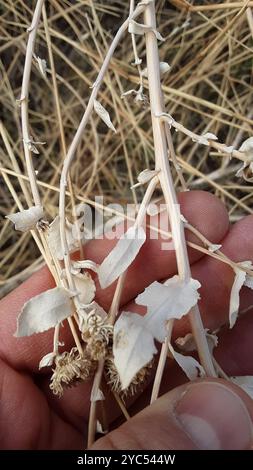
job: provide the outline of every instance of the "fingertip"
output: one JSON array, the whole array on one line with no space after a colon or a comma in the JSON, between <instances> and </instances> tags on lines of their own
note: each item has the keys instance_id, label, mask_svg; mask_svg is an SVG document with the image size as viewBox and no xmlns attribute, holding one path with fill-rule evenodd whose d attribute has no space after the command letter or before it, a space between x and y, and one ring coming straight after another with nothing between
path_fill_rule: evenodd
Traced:
<instances>
[{"instance_id":1,"label":"fingertip","mask_svg":"<svg viewBox=\"0 0 253 470\"><path fill-rule=\"evenodd\" d=\"M181 204L183 214L190 223L212 242L217 243L223 239L229 228L229 217L225 206L220 199L219 199L214 195L208 192L200 190L191 191L178 194L179 203Z\"/></svg>"}]
</instances>

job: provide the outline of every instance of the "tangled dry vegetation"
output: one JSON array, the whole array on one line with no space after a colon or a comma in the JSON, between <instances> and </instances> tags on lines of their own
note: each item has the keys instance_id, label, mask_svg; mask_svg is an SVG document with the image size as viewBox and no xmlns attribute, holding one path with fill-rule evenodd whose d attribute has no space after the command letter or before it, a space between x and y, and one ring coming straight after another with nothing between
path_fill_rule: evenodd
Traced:
<instances>
[{"instance_id":1,"label":"tangled dry vegetation","mask_svg":"<svg viewBox=\"0 0 253 470\"><path fill-rule=\"evenodd\" d=\"M252 2L182 1L161 1L157 2L159 31L167 41L160 45L160 58L172 67L163 77L162 83L167 107L175 119L189 129L199 134L211 132L217 135L220 141L238 149L241 142L252 134L252 45L253 21L250 7ZM35 48L36 56L46 60L48 65L46 76L42 76L38 62L33 61L29 100L30 120L34 141L45 141L34 161L44 206L50 220L55 216L58 203L59 176L65 151L72 139L90 94L89 87L93 84L106 52L119 25L128 13L128 2L83 0L79 1L54 0L47 2L48 20L40 23ZM138 85L139 78L136 68L132 66L133 56L130 35L126 35L113 58L102 89L101 97L108 110L115 114L115 122L119 130L113 137L109 129L94 114L79 146L71 170L75 201L92 201L95 195L104 195L104 204L111 202L127 203L139 200L145 190L141 187L132 192L129 187L142 169L154 166L153 146L148 107L120 98L123 92ZM2 296L40 266L42 259L29 231L21 235L14 231L10 223L4 216L17 211L17 200L24 201L21 189L29 193L24 161L20 124L20 109L16 100L20 97L28 28L30 24L35 2L5 0L0 2L1 20L0 47L1 54L0 69L1 130L0 165L1 184L0 188L1 216L0 292ZM229 210L232 222L252 212L252 184L235 175L242 163L213 148L193 144L191 138L180 132L173 132L173 138L178 159L190 188L203 188L213 192L224 201ZM57 81L62 119L62 129L57 115L53 79ZM145 60L144 36L138 38L138 54ZM50 53L53 54L55 70L50 66ZM67 210L72 207L69 193ZM147 83L144 77L144 93Z\"/></svg>"}]
</instances>

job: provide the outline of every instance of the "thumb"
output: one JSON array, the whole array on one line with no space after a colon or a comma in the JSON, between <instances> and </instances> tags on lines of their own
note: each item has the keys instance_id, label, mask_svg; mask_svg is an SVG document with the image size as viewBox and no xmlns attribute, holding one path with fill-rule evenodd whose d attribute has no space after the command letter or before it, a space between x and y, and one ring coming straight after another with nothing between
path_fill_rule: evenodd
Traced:
<instances>
[{"instance_id":1,"label":"thumb","mask_svg":"<svg viewBox=\"0 0 253 470\"><path fill-rule=\"evenodd\" d=\"M161 397L152 405L141 412L121 426L96 442L91 448L95 450L135 449L192 450L196 449L223 450L246 450L251 448L253 435L253 403L250 397L235 385L221 380L209 379L183 385L173 390Z\"/></svg>"}]
</instances>

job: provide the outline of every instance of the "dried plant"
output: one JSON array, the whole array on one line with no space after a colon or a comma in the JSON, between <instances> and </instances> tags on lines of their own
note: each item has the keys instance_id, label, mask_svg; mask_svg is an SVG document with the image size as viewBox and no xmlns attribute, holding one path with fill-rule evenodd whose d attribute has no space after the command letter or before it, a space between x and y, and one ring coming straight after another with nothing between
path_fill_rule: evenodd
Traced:
<instances>
[{"instance_id":1,"label":"dried plant","mask_svg":"<svg viewBox=\"0 0 253 470\"><path fill-rule=\"evenodd\" d=\"M189 119L177 117L177 103L165 99L171 88L161 80L174 68L159 56L158 44L166 41L156 24L156 2L152 0L130 1L128 15L107 47L108 37L101 28L93 1L88 3L102 42L100 46L93 32L90 19L86 18L89 35L93 40L101 63L99 67L95 55L88 47L92 65L97 73L95 80L86 79L82 71L77 74L91 89L89 99L85 100L69 79L63 83L84 111L79 123L76 117L70 117L71 127L77 130L68 147L66 141L66 112L60 91L63 80L55 69L55 55L61 55L50 26L50 7L48 12L43 0L37 0L31 25L27 30L28 37L19 103L21 115L21 128L26 174L24 178L12 147L13 142L2 123L1 134L13 167L1 169L4 180L15 202L15 209L5 215L23 235L30 232L55 281L55 287L26 302L19 316L16 337L25 336L55 328L52 349L40 362L40 367L54 366L50 387L54 394L61 396L65 387L94 376L91 400L88 445L92 444L95 438L97 402L105 398L100 389L103 375L108 386L120 396L133 395L143 386L153 365L158 342L162 344L153 384L151 403L157 399L167 358L172 356L190 380L204 376L223 376L230 380L213 357L214 336L203 327L198 305L200 283L192 278L185 236L185 227L199 239L200 245L188 241L188 245L230 266L235 274L230 300L229 319L231 329L236 322L239 308L239 292L243 285L253 289L252 264L246 259L236 264L220 251L221 246L213 244L185 219L180 211L176 193L177 183L185 191L206 181L217 189L216 179L225 174L231 158L236 175L251 182L253 165L253 136L243 139L229 132L230 141L223 142L218 139L219 128L214 118L197 108L195 112L208 118L204 125L197 125L194 131L189 128ZM100 192L100 182L95 178L99 167L104 173L104 180L114 183L115 171L109 156L100 163L99 138L96 130L97 118L109 129L103 141L103 148L113 142L115 132L119 134L128 172L125 185L132 188L135 207L129 219L133 222L119 239L106 258L98 265L86 258L83 246L88 229L86 216L80 221L80 201L87 202L97 211L108 210L104 205L93 201L90 196ZM150 210L150 204L157 195L164 201L171 232L165 232L175 251L178 274L163 283L153 281L135 300L136 304L146 307L146 315L120 311L120 302L125 285L127 271L146 242L146 217ZM55 151L56 144L48 141L49 151L45 153L44 135L33 137L33 121L29 106L34 97L31 93L31 71L36 66L44 81L53 93L63 165L59 159L52 163L57 175L43 185L49 190L57 191L59 202L57 213L52 208L48 199L40 197L42 184L35 169L44 163L35 163L38 153L46 155L46 164L51 166L50 151ZM232 16L228 15L227 24L202 51L203 61L197 68L196 82L200 83L210 64L211 58L215 62L223 36L240 22L243 14L247 13L247 25L252 29L252 11L242 2ZM173 0L173 5L180 9L185 22L165 32L167 42L172 41L181 29L185 35L191 19L191 12L197 11L202 19L209 7L197 8L183 0ZM192 157L200 149L206 157L210 150L215 157L223 157L223 163L206 176L189 158L185 159L180 156L186 148ZM207 108L234 118L228 127L233 129L239 126L236 120L242 117L247 130L252 123L250 114L245 118L247 107L245 98L240 103L241 112L235 112L236 97L229 110L218 104ZM113 57L123 38L129 36L132 44L134 61L130 69L125 66L117 76L118 61ZM187 337L180 340L180 353L171 340L175 320L179 319L188 316L191 327L191 348ZM96 301L96 277L102 290L118 281L110 308L105 312ZM59 334L64 320L67 320L75 345L70 352L59 353ZM80 154L91 138L95 143L92 170L83 170ZM180 98L190 96L189 92L180 90L176 82L191 70L188 64L174 76L174 95ZM37 36L45 39L50 64L35 53ZM125 109L130 119L129 134L135 126L135 137L129 150L125 143ZM83 54L85 50L85 40L80 36L80 45L57 32L56 37ZM223 186L217 186L221 192L233 201L232 213L238 204L249 211L244 200L239 200ZM76 195L75 177L80 170L86 186ZM143 158L131 165L128 156L132 147ZM10 179L10 175L15 175L23 193L20 198ZM144 132L139 123L144 116L151 131ZM101 11L114 13L114 8L100 3ZM225 85L220 93L223 102L229 101ZM110 213L122 220L122 213L109 209ZM80 256L78 262L70 255L78 250ZM188 354L194 349L198 352L198 359ZM175 147L174 131L181 136ZM75 71L74 64L65 57L67 64ZM60 166L60 183L57 189L58 166ZM107 73L111 63L113 80ZM124 77L124 89L119 78L121 72ZM115 145L111 153L117 154L119 145ZM137 118L133 115L132 107L137 107ZM195 24L196 38L201 25ZM128 71L132 89L127 85ZM196 109L202 101L195 99ZM245 55L249 47L244 43ZM44 28L39 28L42 17ZM236 37L236 43L241 44L241 39ZM216 119L226 124L225 118ZM121 92L116 94L116 84ZM120 163L115 173L120 173ZM205 81L211 87L208 76ZM110 169L105 165L110 162Z\"/></svg>"}]
</instances>

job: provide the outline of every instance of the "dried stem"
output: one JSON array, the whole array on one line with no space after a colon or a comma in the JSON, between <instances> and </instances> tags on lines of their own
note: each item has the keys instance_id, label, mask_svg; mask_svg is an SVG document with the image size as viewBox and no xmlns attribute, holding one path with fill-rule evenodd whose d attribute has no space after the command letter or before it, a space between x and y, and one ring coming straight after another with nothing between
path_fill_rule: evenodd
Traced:
<instances>
[{"instance_id":1,"label":"dried stem","mask_svg":"<svg viewBox=\"0 0 253 470\"><path fill-rule=\"evenodd\" d=\"M125 406L118 393L114 391L112 392L115 399L124 416L127 419L125 420L129 420L131 417L128 412Z\"/></svg>"},{"instance_id":2,"label":"dried stem","mask_svg":"<svg viewBox=\"0 0 253 470\"><path fill-rule=\"evenodd\" d=\"M92 92L84 114L71 144L64 162L60 183L60 193L59 206L60 226L61 240L64 257L64 262L70 289L75 289L75 285L71 271L69 252L68 247L65 230L65 195L70 166L74 157L78 145L81 140L88 121L93 111L94 102L96 98L109 65L111 59L118 44L128 27L130 20L136 18L145 9L145 5L137 6L132 15L128 17L126 21L122 24L114 38L105 58L97 78L93 86Z\"/></svg>"},{"instance_id":3,"label":"dried stem","mask_svg":"<svg viewBox=\"0 0 253 470\"><path fill-rule=\"evenodd\" d=\"M29 91L29 87L31 71L32 62L34 51L34 46L44 0L38 0L37 2L32 21L31 26L28 30L29 37L27 45L25 63L22 83L21 92L21 116L22 128L24 151L26 162L27 170L30 182L31 188L32 193L35 205L41 205L41 201L37 184L35 171L33 166L32 159L32 155L28 144L31 139L29 127L28 109Z\"/></svg>"},{"instance_id":4,"label":"dried stem","mask_svg":"<svg viewBox=\"0 0 253 470\"><path fill-rule=\"evenodd\" d=\"M87 445L89 449L93 443L94 443L96 430L96 416L97 400L93 400L91 401L89 417L88 434L88 443ZM92 391L92 395L96 397L98 389L99 389L102 378L104 366L104 359L102 359L101 361L100 359L98 366L94 379Z\"/></svg>"},{"instance_id":5,"label":"dried stem","mask_svg":"<svg viewBox=\"0 0 253 470\"><path fill-rule=\"evenodd\" d=\"M173 319L168 322L167 328L168 332L165 340L163 344L162 343L162 347L157 368L153 386L152 391L150 404L152 404L158 397L162 378L168 354L168 347L171 340L171 337L174 323Z\"/></svg>"},{"instance_id":6,"label":"dried stem","mask_svg":"<svg viewBox=\"0 0 253 470\"><path fill-rule=\"evenodd\" d=\"M161 115L164 111L164 103L160 80L158 49L156 35L151 31L146 33L147 66L150 98L154 143L156 162L156 168L161 171L159 175L160 182L168 209L173 240L175 245L175 250L178 268L178 272L181 279L189 279L191 275L185 239L183 222L179 218L175 209L178 205L178 203L169 167L167 142L164 124L161 121L157 116ZM209 350L200 314L197 306L190 311L189 316L193 333L198 349L199 357L208 376L216 376ZM155 2L150 2L144 12L144 23L149 27L156 29L155 6Z\"/></svg>"}]
</instances>

